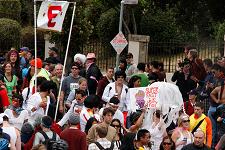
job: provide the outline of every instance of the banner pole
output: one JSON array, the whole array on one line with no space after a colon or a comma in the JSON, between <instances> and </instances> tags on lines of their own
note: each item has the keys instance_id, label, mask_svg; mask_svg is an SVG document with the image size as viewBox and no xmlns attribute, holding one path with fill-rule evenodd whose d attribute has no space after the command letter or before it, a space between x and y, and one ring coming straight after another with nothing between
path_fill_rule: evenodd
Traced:
<instances>
[{"instance_id":1,"label":"banner pole","mask_svg":"<svg viewBox=\"0 0 225 150\"><path fill-rule=\"evenodd\" d=\"M64 62L62 75L60 83L59 92L57 100L57 103L55 112L55 116L54 121L56 121L57 114L58 110L59 103L61 94L60 95L62 87L62 82L63 76L65 72L65 69L67 57L70 43L71 36L73 24L75 12L76 6L76 2L74 2L74 6L72 16L70 28L68 40L67 45L65 56Z\"/></svg>"},{"instance_id":2,"label":"banner pole","mask_svg":"<svg viewBox=\"0 0 225 150\"><path fill-rule=\"evenodd\" d=\"M35 72L34 77L35 75L35 81L34 79L35 85L34 83L35 87L35 94L37 91L37 26L36 11L36 0L34 0L34 43L35 57Z\"/></svg>"}]
</instances>

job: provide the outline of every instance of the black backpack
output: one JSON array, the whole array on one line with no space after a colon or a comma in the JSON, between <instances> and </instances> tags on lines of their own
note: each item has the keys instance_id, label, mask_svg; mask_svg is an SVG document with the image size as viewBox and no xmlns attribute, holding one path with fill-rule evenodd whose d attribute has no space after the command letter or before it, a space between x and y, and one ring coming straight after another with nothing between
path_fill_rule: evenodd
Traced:
<instances>
[{"instance_id":1,"label":"black backpack","mask_svg":"<svg viewBox=\"0 0 225 150\"><path fill-rule=\"evenodd\" d=\"M45 140L45 141L41 143L44 144L46 146L47 150L48 150L52 147L52 143L53 145L56 141L56 134L57 133L53 132L53 135L51 139L49 139L49 138L45 132L41 130L41 131L38 132L40 133L44 136Z\"/></svg>"},{"instance_id":2,"label":"black backpack","mask_svg":"<svg viewBox=\"0 0 225 150\"><path fill-rule=\"evenodd\" d=\"M99 142L95 142L96 146L101 150L113 150L114 148L114 142L111 142L111 143L110 147L105 149Z\"/></svg>"}]
</instances>

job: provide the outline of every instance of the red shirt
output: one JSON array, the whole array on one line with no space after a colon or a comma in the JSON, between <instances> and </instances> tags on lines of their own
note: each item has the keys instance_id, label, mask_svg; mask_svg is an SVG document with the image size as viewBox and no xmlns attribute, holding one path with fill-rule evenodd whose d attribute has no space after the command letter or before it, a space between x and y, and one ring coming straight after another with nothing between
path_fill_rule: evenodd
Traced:
<instances>
[{"instance_id":1,"label":"red shirt","mask_svg":"<svg viewBox=\"0 0 225 150\"><path fill-rule=\"evenodd\" d=\"M188 114L190 117L194 112L194 108L193 104L189 101L188 102L184 102L184 109L187 115ZM187 106L187 104L188 104L188 105Z\"/></svg>"},{"instance_id":2,"label":"red shirt","mask_svg":"<svg viewBox=\"0 0 225 150\"><path fill-rule=\"evenodd\" d=\"M10 105L9 100L7 93L7 90L3 88L1 88L0 91L0 108L2 108Z\"/></svg>"}]
</instances>

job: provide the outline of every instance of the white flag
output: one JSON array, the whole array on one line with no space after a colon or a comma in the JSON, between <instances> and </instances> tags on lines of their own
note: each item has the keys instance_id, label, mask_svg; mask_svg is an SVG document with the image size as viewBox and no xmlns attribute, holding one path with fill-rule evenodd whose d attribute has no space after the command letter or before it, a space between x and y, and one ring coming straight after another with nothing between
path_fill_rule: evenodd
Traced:
<instances>
[{"instance_id":1,"label":"white flag","mask_svg":"<svg viewBox=\"0 0 225 150\"><path fill-rule=\"evenodd\" d=\"M69 4L67 1L45 1L43 2L42 3L39 12L37 22L37 27L44 29L53 30L61 32L64 18Z\"/></svg>"}]
</instances>

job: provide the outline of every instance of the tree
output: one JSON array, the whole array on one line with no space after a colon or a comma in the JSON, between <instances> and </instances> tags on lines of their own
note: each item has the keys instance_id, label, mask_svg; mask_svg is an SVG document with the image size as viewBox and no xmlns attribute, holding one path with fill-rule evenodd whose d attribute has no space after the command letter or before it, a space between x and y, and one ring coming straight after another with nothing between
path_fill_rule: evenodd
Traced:
<instances>
[{"instance_id":1,"label":"tree","mask_svg":"<svg viewBox=\"0 0 225 150\"><path fill-rule=\"evenodd\" d=\"M11 19L16 20L19 22L20 22L21 6L20 1L18 0L1 0L0 3L0 18L7 18Z\"/></svg>"}]
</instances>

